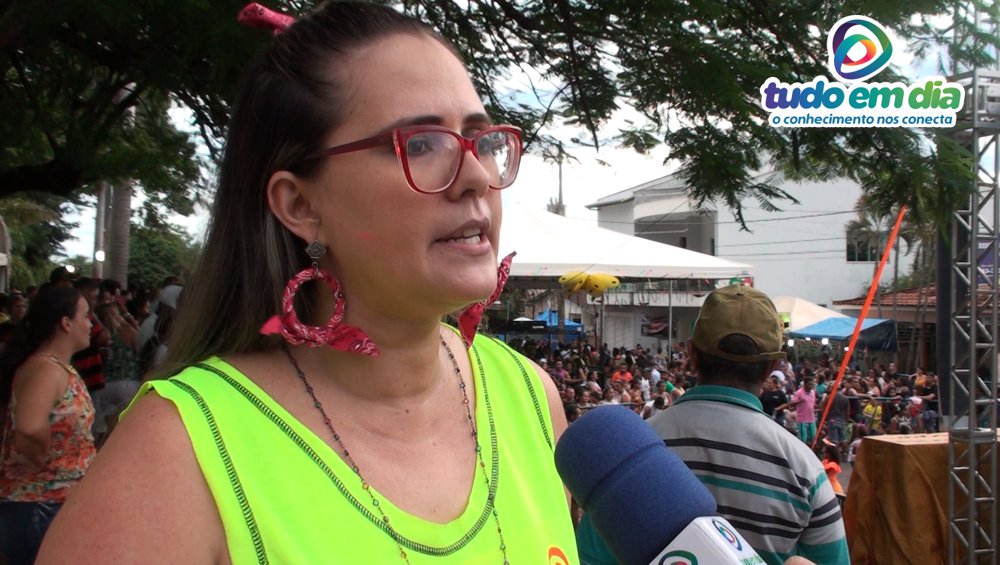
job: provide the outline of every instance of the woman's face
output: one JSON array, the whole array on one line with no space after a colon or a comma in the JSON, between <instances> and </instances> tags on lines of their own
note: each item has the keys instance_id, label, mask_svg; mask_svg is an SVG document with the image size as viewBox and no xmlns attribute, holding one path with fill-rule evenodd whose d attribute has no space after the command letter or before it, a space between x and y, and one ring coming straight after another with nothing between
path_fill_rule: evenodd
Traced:
<instances>
[{"instance_id":1,"label":"woman's face","mask_svg":"<svg viewBox=\"0 0 1000 565\"><path fill-rule=\"evenodd\" d=\"M392 145L328 157L310 192L311 204L319 222L317 238L328 247L328 265L344 285L349 317L355 307L368 308L370 313L418 319L430 312L439 315L488 297L495 288L501 212L500 192L490 189L487 173L470 151L465 153L460 173L451 187L440 193L422 194L410 189ZM444 46L426 35L395 34L366 47L353 56L340 78L349 84L344 123L325 139L329 147L373 136L403 125L441 125L469 137L490 126L482 104L462 63Z\"/></svg>"},{"instance_id":2,"label":"woman's face","mask_svg":"<svg viewBox=\"0 0 1000 565\"><path fill-rule=\"evenodd\" d=\"M74 316L70 320L68 332L74 347L74 351L78 351L84 349L90 345L90 334L92 327L92 323L88 315L89 311L89 305L86 298L82 297L78 300Z\"/></svg>"}]
</instances>

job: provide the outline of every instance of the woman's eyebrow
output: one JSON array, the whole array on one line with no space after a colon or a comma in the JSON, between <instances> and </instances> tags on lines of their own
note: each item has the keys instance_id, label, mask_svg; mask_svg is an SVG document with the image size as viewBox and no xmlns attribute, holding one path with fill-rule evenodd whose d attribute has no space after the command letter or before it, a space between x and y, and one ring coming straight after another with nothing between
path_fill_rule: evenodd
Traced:
<instances>
[{"instance_id":1,"label":"woman's eyebrow","mask_svg":"<svg viewBox=\"0 0 1000 565\"><path fill-rule=\"evenodd\" d=\"M415 125L440 125L444 124L445 120L442 116L436 115L419 115L399 119L383 128L382 131L387 132L400 127ZM463 120L463 124L491 124L489 116L484 113L477 112L466 116Z\"/></svg>"}]
</instances>

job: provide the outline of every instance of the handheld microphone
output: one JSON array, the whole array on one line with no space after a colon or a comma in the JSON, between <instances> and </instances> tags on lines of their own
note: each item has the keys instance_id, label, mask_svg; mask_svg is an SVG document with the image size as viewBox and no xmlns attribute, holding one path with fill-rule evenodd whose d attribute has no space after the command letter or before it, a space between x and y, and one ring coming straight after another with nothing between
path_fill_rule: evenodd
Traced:
<instances>
[{"instance_id":1,"label":"handheld microphone","mask_svg":"<svg viewBox=\"0 0 1000 565\"><path fill-rule=\"evenodd\" d=\"M591 410L568 427L556 445L555 459L558 472L574 498L589 515L595 529L620 564L631 565L690 563L710 563L719 565L765 563L762 559L724 518L716 516L717 506L713 496L679 457L667 448L660 437L638 415L621 406L603 406Z\"/></svg>"}]
</instances>

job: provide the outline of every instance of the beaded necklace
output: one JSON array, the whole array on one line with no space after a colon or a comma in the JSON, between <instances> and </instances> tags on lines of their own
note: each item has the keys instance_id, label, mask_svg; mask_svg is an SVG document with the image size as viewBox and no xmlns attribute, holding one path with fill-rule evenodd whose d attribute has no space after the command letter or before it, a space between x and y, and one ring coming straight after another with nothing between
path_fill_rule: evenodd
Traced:
<instances>
[{"instance_id":1,"label":"beaded necklace","mask_svg":"<svg viewBox=\"0 0 1000 565\"><path fill-rule=\"evenodd\" d=\"M319 412L325 425L343 454L347 463L360 480L363 490L371 497L372 505L379 514L392 539L396 543L400 556L405 563L410 564L407 552L399 541L402 537L391 525L389 516L385 514L380 502L361 473L360 469L351 456L339 434L335 429L321 402L317 398L313 388L288 347L282 346L285 352L313 402L314 406ZM485 481L489 498L493 505L492 514L500 541L499 548L503 556L503 565L509 565L504 537L495 503L495 492L491 489L490 479L482 454L482 450L465 385L456 357L442 336L440 342L448 356L458 380L458 385L475 445L475 451L479 467Z\"/></svg>"}]
</instances>

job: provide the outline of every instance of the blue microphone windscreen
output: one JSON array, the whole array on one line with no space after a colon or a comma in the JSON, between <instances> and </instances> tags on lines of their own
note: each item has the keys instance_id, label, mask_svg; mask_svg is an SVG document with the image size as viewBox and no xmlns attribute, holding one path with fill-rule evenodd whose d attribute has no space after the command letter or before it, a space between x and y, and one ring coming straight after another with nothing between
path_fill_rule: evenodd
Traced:
<instances>
[{"instance_id":1,"label":"blue microphone windscreen","mask_svg":"<svg viewBox=\"0 0 1000 565\"><path fill-rule=\"evenodd\" d=\"M595 528L620 563L627 565L646 565L695 518L716 515L716 501L680 458L666 447L660 437L636 414L622 406L603 406L591 410L567 428L554 449L557 470L574 498L589 514Z\"/></svg>"}]
</instances>

